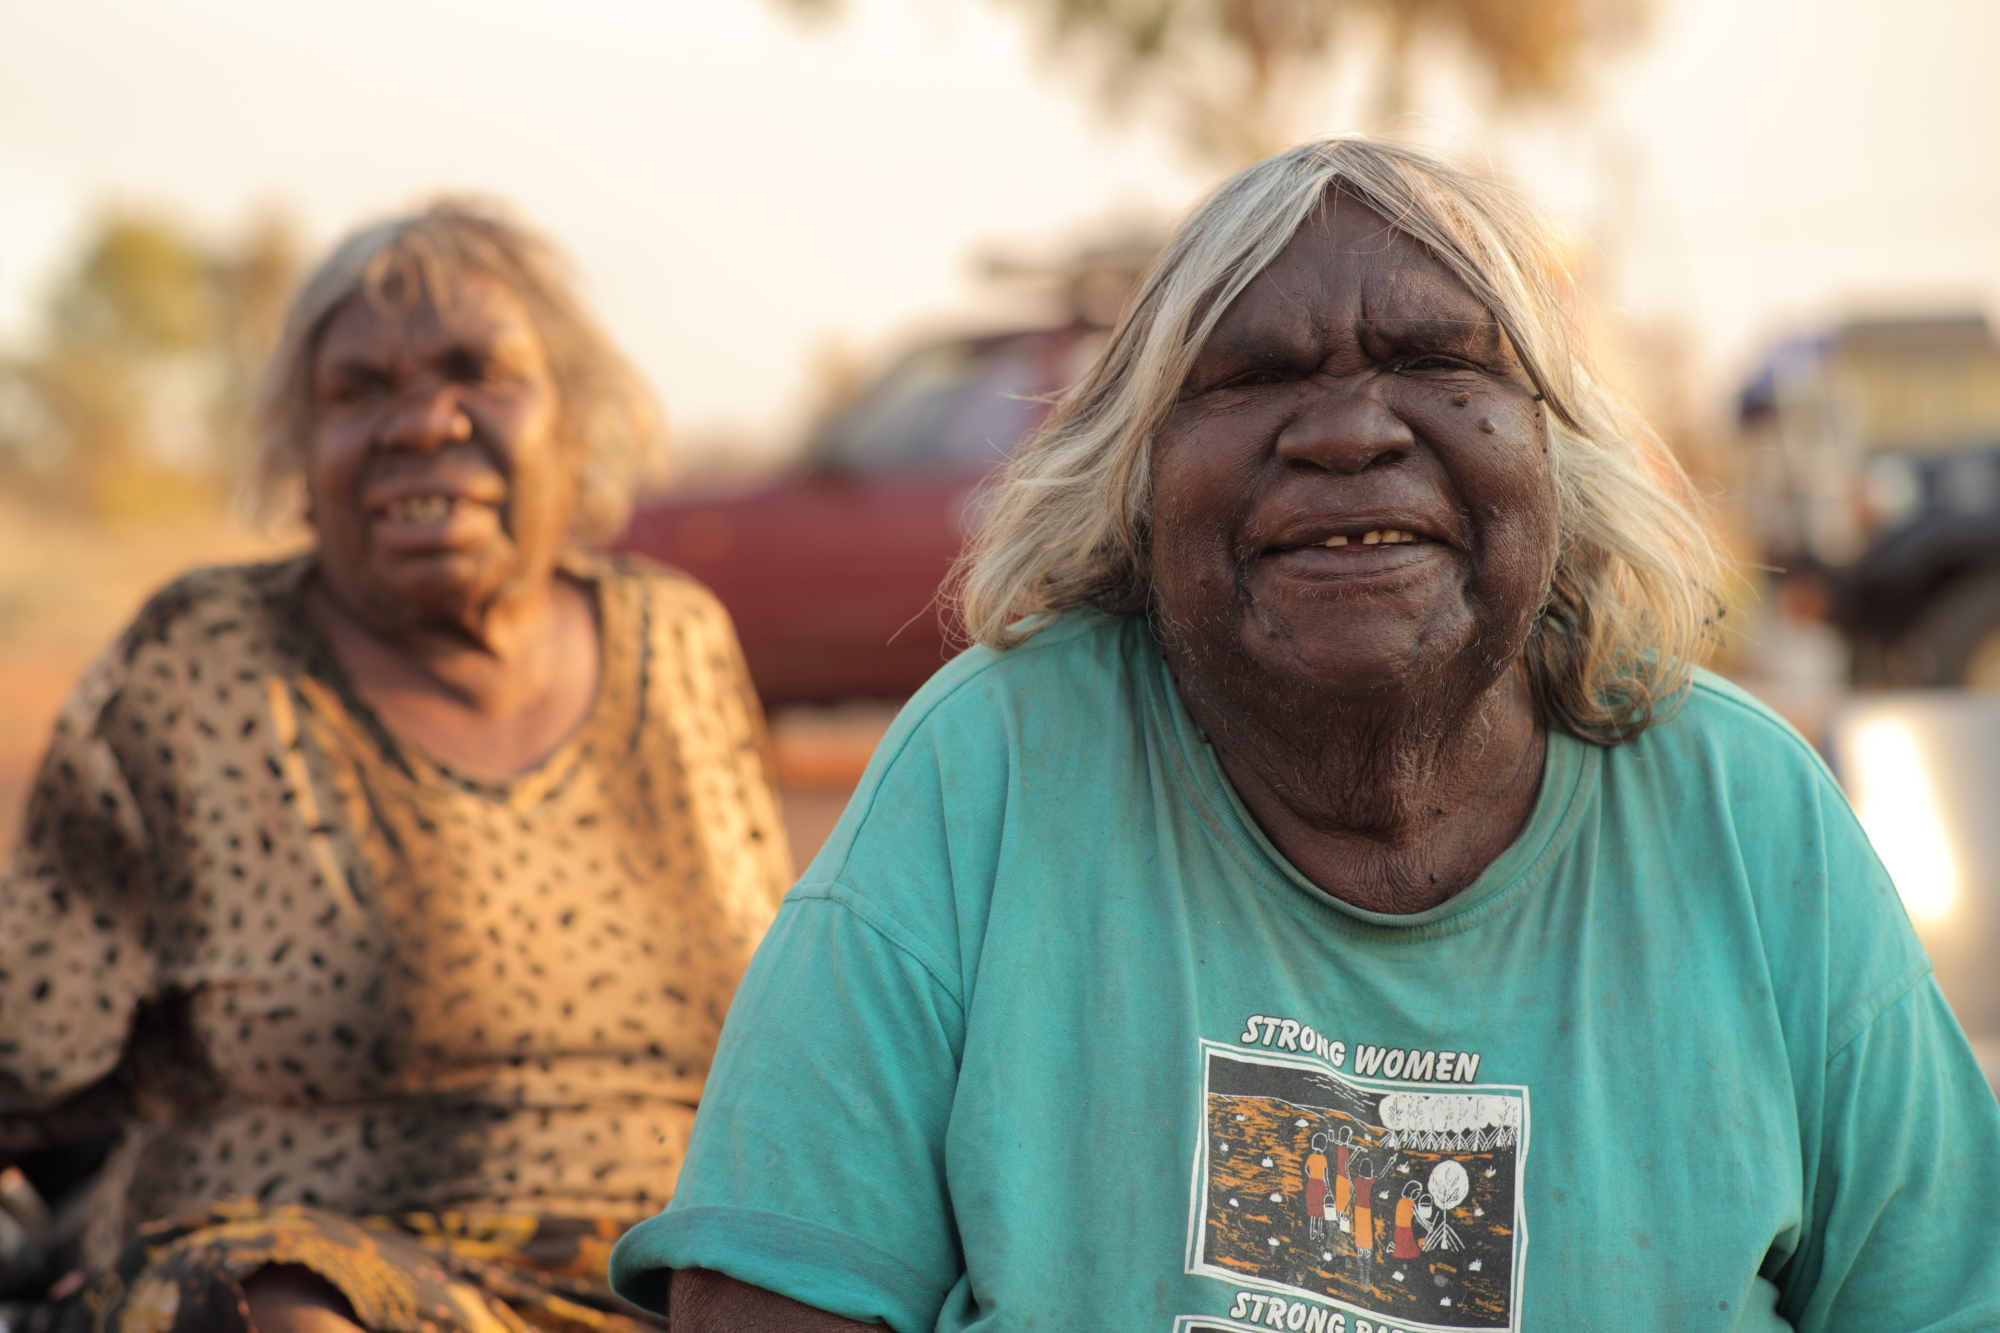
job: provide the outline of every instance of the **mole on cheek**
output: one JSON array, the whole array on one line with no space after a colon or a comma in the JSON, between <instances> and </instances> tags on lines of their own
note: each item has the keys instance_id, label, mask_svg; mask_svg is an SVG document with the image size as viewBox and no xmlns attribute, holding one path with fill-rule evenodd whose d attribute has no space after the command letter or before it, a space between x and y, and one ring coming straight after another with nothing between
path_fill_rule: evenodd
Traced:
<instances>
[{"instance_id":1,"label":"mole on cheek","mask_svg":"<svg viewBox=\"0 0 2000 1333\"><path fill-rule=\"evenodd\" d=\"M1491 434L1495 433L1495 428L1490 419L1483 419L1479 424L1479 428L1482 433Z\"/></svg>"}]
</instances>

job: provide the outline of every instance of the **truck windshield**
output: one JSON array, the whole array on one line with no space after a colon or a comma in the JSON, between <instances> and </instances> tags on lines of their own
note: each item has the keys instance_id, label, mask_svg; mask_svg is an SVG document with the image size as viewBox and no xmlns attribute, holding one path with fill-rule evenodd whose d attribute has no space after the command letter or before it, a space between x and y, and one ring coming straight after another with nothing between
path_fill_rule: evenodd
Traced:
<instances>
[{"instance_id":1,"label":"truck windshield","mask_svg":"<svg viewBox=\"0 0 2000 1333\"><path fill-rule=\"evenodd\" d=\"M1025 336L1002 340L941 342L923 346L905 356L824 428L809 452L819 466L841 471L984 470L1002 462L1047 412L1039 397L1062 385L1050 383L1049 354L1038 338Z\"/></svg>"}]
</instances>

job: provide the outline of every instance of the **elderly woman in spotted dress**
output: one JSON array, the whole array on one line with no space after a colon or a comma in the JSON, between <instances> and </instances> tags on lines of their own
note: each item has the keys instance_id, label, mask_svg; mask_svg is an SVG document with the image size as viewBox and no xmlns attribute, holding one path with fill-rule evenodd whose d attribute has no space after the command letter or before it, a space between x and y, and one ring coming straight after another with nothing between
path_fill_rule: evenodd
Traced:
<instances>
[{"instance_id":1,"label":"elderly woman in spotted dress","mask_svg":"<svg viewBox=\"0 0 2000 1333\"><path fill-rule=\"evenodd\" d=\"M78 1265L39 1322L129 1332L628 1328L656 1320L610 1294L603 1277L611 1242L670 1197L725 1009L789 874L758 712L727 617L711 595L675 572L582 551L615 531L655 421L645 390L581 305L548 245L495 209L450 201L355 233L309 277L292 306L261 405L260 495L274 506L303 501L313 549L289 561L193 572L160 591L79 683L56 728L0 898L0 1152L48 1181L96 1144L105 1160L64 1206ZM15 1246L15 1281L34 1268L32 1247Z\"/></svg>"}]
</instances>

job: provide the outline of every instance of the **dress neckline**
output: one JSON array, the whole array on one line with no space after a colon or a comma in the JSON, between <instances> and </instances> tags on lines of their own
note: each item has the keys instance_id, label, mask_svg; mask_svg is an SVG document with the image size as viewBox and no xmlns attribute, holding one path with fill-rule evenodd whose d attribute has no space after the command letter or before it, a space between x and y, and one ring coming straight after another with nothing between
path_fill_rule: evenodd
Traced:
<instances>
[{"instance_id":1,"label":"dress neckline","mask_svg":"<svg viewBox=\"0 0 2000 1333\"><path fill-rule=\"evenodd\" d=\"M429 786L439 782L511 808L524 810L564 786L586 756L617 748L617 714L628 711L618 705L627 691L644 684L635 680L641 627L628 623L632 610L599 560L581 553L567 552L558 560L555 573L574 578L594 601L599 639L599 669L596 690L582 719L547 755L520 773L498 780L465 774L399 732L363 695L330 642L313 621L305 602L305 586L320 567L316 551L298 556L283 583L284 609L301 644L302 676L314 682L385 762L414 785Z\"/></svg>"}]
</instances>

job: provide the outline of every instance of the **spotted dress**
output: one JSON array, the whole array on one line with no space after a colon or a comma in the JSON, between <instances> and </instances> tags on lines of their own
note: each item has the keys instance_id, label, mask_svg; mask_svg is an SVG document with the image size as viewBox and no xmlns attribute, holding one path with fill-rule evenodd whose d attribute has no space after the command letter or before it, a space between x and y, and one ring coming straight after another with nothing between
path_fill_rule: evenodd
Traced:
<instances>
[{"instance_id":1,"label":"spotted dress","mask_svg":"<svg viewBox=\"0 0 2000 1333\"><path fill-rule=\"evenodd\" d=\"M564 572L595 591L604 641L599 692L579 729L531 773L500 784L462 776L396 736L360 697L305 613L301 592L315 565L309 557L196 572L161 591L80 683L61 716L0 891L0 1151L29 1151L114 1128L120 1136L89 1203L84 1252L101 1270L81 1298L97 1328L206 1329L256 1262L306 1262L385 1329L482 1328L463 1313L470 1281L498 1328L529 1308L508 1283L568 1284L562 1305L595 1299L608 1240L670 1197L728 1001L790 875L759 714L727 616L710 594L678 574L635 561L571 558ZM375 1255L375 1288L354 1276L360 1251Z\"/></svg>"}]
</instances>

